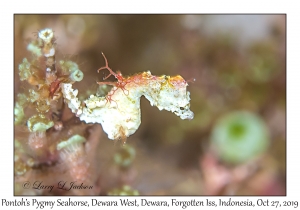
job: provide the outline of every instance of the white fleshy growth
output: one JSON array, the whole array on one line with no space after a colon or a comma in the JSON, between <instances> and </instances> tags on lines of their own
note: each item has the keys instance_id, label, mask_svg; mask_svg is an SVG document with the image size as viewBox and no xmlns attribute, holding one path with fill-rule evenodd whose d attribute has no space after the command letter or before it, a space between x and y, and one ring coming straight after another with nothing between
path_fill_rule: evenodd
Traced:
<instances>
[{"instance_id":1,"label":"white fleshy growth","mask_svg":"<svg viewBox=\"0 0 300 210\"><path fill-rule=\"evenodd\" d=\"M55 55L55 49L53 46L49 51L48 55L47 53L43 55L46 57L50 57Z\"/></svg>"},{"instance_id":2,"label":"white fleshy growth","mask_svg":"<svg viewBox=\"0 0 300 210\"><path fill-rule=\"evenodd\" d=\"M78 91L73 89L71 84L65 84L61 83L62 91L65 101L68 105L72 112L78 115L80 115L82 113L82 109L81 104L77 97Z\"/></svg>"},{"instance_id":3,"label":"white fleshy growth","mask_svg":"<svg viewBox=\"0 0 300 210\"><path fill-rule=\"evenodd\" d=\"M70 84L61 84L62 90L65 100L68 104L69 108L80 117L81 120L87 123L98 123L102 124L103 130L108 134L108 138L113 140L127 137L135 133L141 123L140 98L143 94L149 101L152 106L157 106L161 110L165 109L174 113L182 119L193 119L194 114L189 108L190 104L189 103L190 100L189 93L186 89L187 85L186 81L180 76L171 77L167 76L163 76L159 77L151 75L151 71L149 71L128 78L123 81L125 86L121 87L113 87L106 97L100 97L91 95L90 98L84 101L86 106L84 108L76 97L78 92L77 90L73 90Z\"/></svg>"},{"instance_id":4,"label":"white fleshy growth","mask_svg":"<svg viewBox=\"0 0 300 210\"><path fill-rule=\"evenodd\" d=\"M52 38L54 37L54 33L53 33L52 29L48 28L41 30L38 35L39 37L40 38L47 44L51 42Z\"/></svg>"}]
</instances>

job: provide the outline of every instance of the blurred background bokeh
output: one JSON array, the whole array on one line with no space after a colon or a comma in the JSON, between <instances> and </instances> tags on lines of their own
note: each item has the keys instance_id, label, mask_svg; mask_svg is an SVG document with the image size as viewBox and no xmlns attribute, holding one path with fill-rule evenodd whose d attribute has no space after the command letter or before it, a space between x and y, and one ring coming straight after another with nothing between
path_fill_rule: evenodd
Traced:
<instances>
[{"instance_id":1,"label":"blurred background bokeh","mask_svg":"<svg viewBox=\"0 0 300 210\"><path fill-rule=\"evenodd\" d=\"M171 113L153 108L145 98L141 99L142 122L138 131L127 139L125 148L121 143L109 140L103 131L99 136L99 147L97 151L97 166L100 171L100 181L101 195L116 194L126 191L132 194L149 195L286 195L286 15L280 15L15 15L14 69L15 95L23 91L18 72L18 66L24 57L30 58L30 54L26 49L27 44L36 37L38 31L45 28L53 28L58 50L57 59L67 58L76 62L84 73L84 79L74 86L79 89L79 96L83 99L97 91L97 81L102 81L105 73L95 71L105 64L101 52L105 54L112 69L121 71L124 76L149 70L154 75L180 75L189 82L188 90L191 94L191 109L196 116L190 121L184 121Z\"/></svg>"}]
</instances>

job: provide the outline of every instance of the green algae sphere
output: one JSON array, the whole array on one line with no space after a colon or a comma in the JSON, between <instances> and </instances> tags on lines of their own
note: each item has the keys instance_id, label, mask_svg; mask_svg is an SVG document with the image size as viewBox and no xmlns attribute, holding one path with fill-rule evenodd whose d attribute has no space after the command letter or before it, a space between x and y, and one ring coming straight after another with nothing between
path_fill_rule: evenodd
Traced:
<instances>
[{"instance_id":1,"label":"green algae sphere","mask_svg":"<svg viewBox=\"0 0 300 210\"><path fill-rule=\"evenodd\" d=\"M268 130L263 120L258 116L250 112L244 111L237 111L227 114L222 117L218 121L214 127L212 132L211 139L213 146L221 159L226 162L235 164L244 162L253 158L264 152L267 148L269 144L269 135Z\"/></svg>"}]
</instances>

